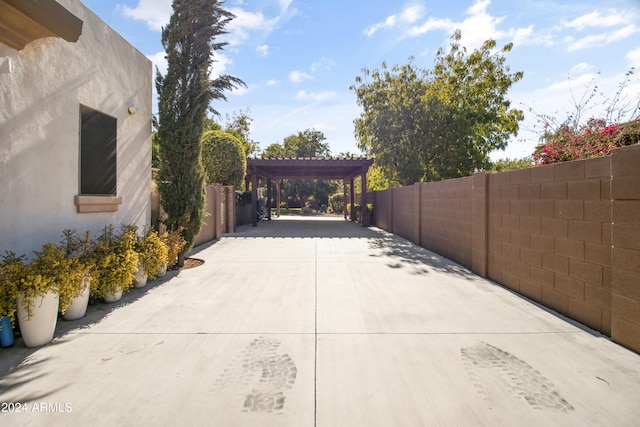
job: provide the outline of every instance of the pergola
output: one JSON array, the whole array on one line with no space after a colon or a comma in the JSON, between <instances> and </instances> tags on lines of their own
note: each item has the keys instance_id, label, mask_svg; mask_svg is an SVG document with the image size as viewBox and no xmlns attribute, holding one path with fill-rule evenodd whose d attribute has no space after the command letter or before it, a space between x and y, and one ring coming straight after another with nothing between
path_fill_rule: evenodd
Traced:
<instances>
[{"instance_id":1,"label":"pergola","mask_svg":"<svg viewBox=\"0 0 640 427\"><path fill-rule=\"evenodd\" d=\"M363 158L249 158L247 162L247 178L252 184L252 211L257 213L257 194L258 180L262 178L266 179L267 189L267 206L271 205L271 184L274 180L277 185L277 211L279 215L280 203L280 197L279 184L282 179L315 179L342 180L346 199L346 186L350 185L351 212L353 212L354 204L354 179L360 175L362 185L361 218L365 218L366 208L366 174L369 168L373 163L373 159ZM254 213L253 218L253 226L257 226L257 219ZM269 219L271 214L268 208Z\"/></svg>"}]
</instances>

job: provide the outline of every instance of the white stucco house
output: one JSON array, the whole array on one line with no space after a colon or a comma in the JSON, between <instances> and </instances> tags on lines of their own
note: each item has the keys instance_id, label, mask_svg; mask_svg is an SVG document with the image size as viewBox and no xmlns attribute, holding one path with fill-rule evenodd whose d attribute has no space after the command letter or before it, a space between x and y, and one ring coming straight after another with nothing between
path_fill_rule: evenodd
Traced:
<instances>
[{"instance_id":1,"label":"white stucco house","mask_svg":"<svg viewBox=\"0 0 640 427\"><path fill-rule=\"evenodd\" d=\"M96 233L106 224L137 224L140 228L150 223L152 86L153 76L151 62L78 0L0 0L0 253L8 250L29 255L47 241L58 242L65 228Z\"/></svg>"}]
</instances>

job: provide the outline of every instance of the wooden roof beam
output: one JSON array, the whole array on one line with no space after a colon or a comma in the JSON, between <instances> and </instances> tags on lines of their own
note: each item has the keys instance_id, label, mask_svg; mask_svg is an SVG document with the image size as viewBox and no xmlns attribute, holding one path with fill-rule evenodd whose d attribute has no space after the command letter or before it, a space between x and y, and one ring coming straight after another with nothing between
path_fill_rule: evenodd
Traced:
<instances>
[{"instance_id":1,"label":"wooden roof beam","mask_svg":"<svg viewBox=\"0 0 640 427\"><path fill-rule=\"evenodd\" d=\"M0 42L18 50L23 49L29 42L46 37L60 37L69 42L76 42L82 32L83 21L78 18L54 0L0 0Z\"/></svg>"}]
</instances>

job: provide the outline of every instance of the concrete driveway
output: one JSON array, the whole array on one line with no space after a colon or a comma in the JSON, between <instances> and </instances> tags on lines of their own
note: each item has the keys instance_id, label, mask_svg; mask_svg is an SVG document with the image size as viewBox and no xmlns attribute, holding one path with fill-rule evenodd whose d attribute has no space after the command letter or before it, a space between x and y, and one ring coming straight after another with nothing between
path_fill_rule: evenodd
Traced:
<instances>
[{"instance_id":1,"label":"concrete driveway","mask_svg":"<svg viewBox=\"0 0 640 427\"><path fill-rule=\"evenodd\" d=\"M26 349L20 340L12 348L0 350L0 426L153 426L158 425L229 426L637 426L640 419L640 356L615 344L599 334L528 301L450 261L378 229L367 229L339 218L285 217L253 227L243 227L213 244L200 247L192 256L206 260L201 267L170 273L143 288L129 291L120 303L92 305L86 318L76 322L59 321L55 342L38 349ZM19 403L24 412L6 412L17 408Z\"/></svg>"}]
</instances>

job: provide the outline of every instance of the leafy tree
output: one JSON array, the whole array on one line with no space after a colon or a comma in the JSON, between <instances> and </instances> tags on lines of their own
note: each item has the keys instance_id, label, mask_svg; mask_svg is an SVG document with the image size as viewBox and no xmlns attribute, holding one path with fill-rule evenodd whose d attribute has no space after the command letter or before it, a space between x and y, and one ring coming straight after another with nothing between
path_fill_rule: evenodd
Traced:
<instances>
[{"instance_id":1,"label":"leafy tree","mask_svg":"<svg viewBox=\"0 0 640 427\"><path fill-rule=\"evenodd\" d=\"M394 187L402 187L398 182L388 178L384 174L379 166L374 163L369 169L367 173L367 182L368 190L378 191L383 190Z\"/></svg>"},{"instance_id":2,"label":"leafy tree","mask_svg":"<svg viewBox=\"0 0 640 427\"><path fill-rule=\"evenodd\" d=\"M530 168L533 164L533 160L531 156L518 159L512 159L508 158L500 159L494 162L490 162L486 170L490 171L503 172L514 170Z\"/></svg>"},{"instance_id":3,"label":"leafy tree","mask_svg":"<svg viewBox=\"0 0 640 427\"><path fill-rule=\"evenodd\" d=\"M258 153L259 149L259 143L251 139L250 134L250 126L253 120L249 115L251 110L248 108L245 110L240 110L240 112L234 112L232 116L226 115L227 123L225 127L225 131L234 135L242 142L244 151L248 156L252 156Z\"/></svg>"},{"instance_id":4,"label":"leafy tree","mask_svg":"<svg viewBox=\"0 0 640 427\"><path fill-rule=\"evenodd\" d=\"M364 77L356 76L356 84L351 86L363 111L354 122L359 148L375 158L381 173L387 180L404 185L419 181L433 181L469 175L487 165L490 151L506 148L510 135L518 132L518 123L523 117L522 111L510 108L511 103L506 97L507 90L524 75L520 72L511 73L503 55L512 49L511 43L496 51L496 41L486 40L481 48L469 53L460 44L461 32L455 31L448 52L441 48L437 52L433 70L422 70L415 66L411 57L408 64L390 68L383 62L381 70L363 69Z\"/></svg>"},{"instance_id":5,"label":"leafy tree","mask_svg":"<svg viewBox=\"0 0 640 427\"><path fill-rule=\"evenodd\" d=\"M239 189L242 186L246 172L246 157L244 151L242 142L236 137L233 134L219 130L212 130L204 133L202 139L202 159L207 179L207 183L211 184L216 183L224 185L232 185Z\"/></svg>"},{"instance_id":6,"label":"leafy tree","mask_svg":"<svg viewBox=\"0 0 640 427\"><path fill-rule=\"evenodd\" d=\"M284 152L291 157L329 157L331 154L329 144L323 142L326 138L322 132L311 129L306 130L286 137L283 142Z\"/></svg>"},{"instance_id":7,"label":"leafy tree","mask_svg":"<svg viewBox=\"0 0 640 427\"><path fill-rule=\"evenodd\" d=\"M173 12L169 24L162 30L162 44L166 51L168 66L166 77L156 72L156 86L159 96L159 119L157 136L159 147L160 168L157 179L162 206L167 216L164 222L169 231L180 230L187 243L179 257L179 264L183 265L185 252L191 249L195 235L200 229L204 212L205 193L204 184L205 176L201 161L201 138L208 109L214 112L209 103L215 99L226 99L224 91L244 84L239 78L223 74L211 81L209 74L213 61L212 54L227 44L215 42L217 37L225 33L224 28L234 16L222 8L222 3L216 0L173 0Z\"/></svg>"},{"instance_id":8,"label":"leafy tree","mask_svg":"<svg viewBox=\"0 0 640 427\"><path fill-rule=\"evenodd\" d=\"M290 157L292 156L287 156L285 149L281 144L277 143L270 144L262 153L263 158L264 157L271 157L275 158L280 157L278 158L286 157Z\"/></svg>"},{"instance_id":9,"label":"leafy tree","mask_svg":"<svg viewBox=\"0 0 640 427\"><path fill-rule=\"evenodd\" d=\"M216 130L222 130L222 126L214 120L208 117L207 116L204 120L203 125L203 132L213 131Z\"/></svg>"},{"instance_id":10,"label":"leafy tree","mask_svg":"<svg viewBox=\"0 0 640 427\"><path fill-rule=\"evenodd\" d=\"M312 129L307 129L288 136L284 140L282 144L271 144L261 153L265 157L329 157L331 154L329 144L324 142L326 138L322 132ZM316 201L320 204L328 205L328 197L339 189L339 185L336 181L326 180L283 180L281 184L281 194L282 200L288 200L290 197L294 200L301 200L303 203L308 197L313 196Z\"/></svg>"},{"instance_id":11,"label":"leafy tree","mask_svg":"<svg viewBox=\"0 0 640 427\"><path fill-rule=\"evenodd\" d=\"M156 168L156 169L160 167L159 150L160 150L159 145L157 138L157 132L153 132L151 142L152 140L152 168Z\"/></svg>"},{"instance_id":12,"label":"leafy tree","mask_svg":"<svg viewBox=\"0 0 640 427\"><path fill-rule=\"evenodd\" d=\"M327 139L322 132L312 129L309 129L287 136L284 140L282 144L275 143L268 146L262 153L262 157L327 157L331 156L329 144L322 142Z\"/></svg>"}]
</instances>

